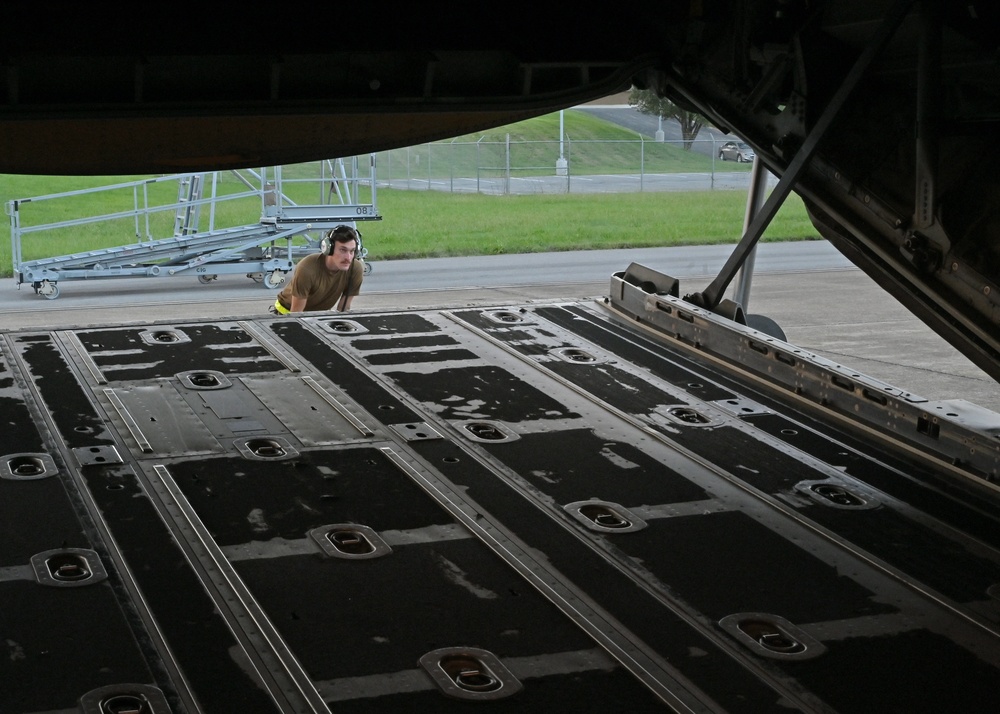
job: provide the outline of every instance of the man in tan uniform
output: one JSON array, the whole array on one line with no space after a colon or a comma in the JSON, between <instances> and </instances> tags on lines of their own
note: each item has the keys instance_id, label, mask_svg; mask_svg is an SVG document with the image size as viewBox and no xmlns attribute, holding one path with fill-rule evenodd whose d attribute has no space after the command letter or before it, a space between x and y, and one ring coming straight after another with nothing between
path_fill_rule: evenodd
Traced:
<instances>
[{"instance_id":1,"label":"man in tan uniform","mask_svg":"<svg viewBox=\"0 0 1000 714\"><path fill-rule=\"evenodd\" d=\"M274 304L268 308L274 314L287 314L308 311L321 311L335 309L342 312L349 310L353 299L359 294L363 278L363 263L355 258L359 242L356 230L348 225L339 225L328 232L321 242L320 252L306 256L297 263L291 280L280 292Z\"/></svg>"}]
</instances>

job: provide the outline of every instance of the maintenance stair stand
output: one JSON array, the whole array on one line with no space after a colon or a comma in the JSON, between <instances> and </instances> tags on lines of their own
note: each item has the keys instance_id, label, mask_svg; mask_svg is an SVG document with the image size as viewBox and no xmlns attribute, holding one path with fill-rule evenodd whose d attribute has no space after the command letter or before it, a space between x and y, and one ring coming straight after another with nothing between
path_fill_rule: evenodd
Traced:
<instances>
[{"instance_id":1,"label":"maintenance stair stand","mask_svg":"<svg viewBox=\"0 0 1000 714\"><path fill-rule=\"evenodd\" d=\"M19 286L27 282L43 298L57 299L62 281L88 279L195 276L205 284L224 274L244 274L269 289L281 288L298 259L318 250L322 232L342 223L356 227L358 221L381 220L376 204L375 155L366 158L339 159L256 171L230 172L246 190L221 193L219 173L172 175L90 189L8 201L5 208L10 219L14 276ZM22 260L22 241L31 234L72 230L82 226L116 221L134 224L135 235L148 237L129 244L27 261ZM131 194L131 209L66 221L22 225L23 211L42 202L91 195L112 191ZM247 206L254 200L261 206L259 223L217 228L219 210L235 201ZM177 202L155 205L157 184L177 182ZM173 213L173 235L166 238L153 238L157 223L163 225L166 212ZM199 231L200 216L206 206L211 214L208 231ZM319 202L302 203L301 196L314 193L318 187ZM363 259L367 252L359 245L358 255ZM210 186L208 197L204 196L206 185ZM368 172L359 169L367 162Z\"/></svg>"}]
</instances>

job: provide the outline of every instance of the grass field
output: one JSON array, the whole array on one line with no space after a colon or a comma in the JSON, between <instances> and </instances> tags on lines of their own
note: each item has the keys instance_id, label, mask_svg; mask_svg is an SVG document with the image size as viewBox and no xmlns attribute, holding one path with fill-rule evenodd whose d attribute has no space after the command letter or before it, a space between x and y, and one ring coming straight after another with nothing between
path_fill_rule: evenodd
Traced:
<instances>
[{"instance_id":1,"label":"grass field","mask_svg":"<svg viewBox=\"0 0 1000 714\"><path fill-rule=\"evenodd\" d=\"M536 252L725 243L737 242L742 233L746 201L744 192L734 191L545 196L496 196L443 194L383 190L377 195L384 220L360 225L370 256L381 259ZM811 239L817 236L798 197L793 197L782 208L763 236L766 241Z\"/></svg>"},{"instance_id":2,"label":"grass field","mask_svg":"<svg viewBox=\"0 0 1000 714\"><path fill-rule=\"evenodd\" d=\"M383 219L359 224L371 258L382 260L416 257L475 255L736 242L742 233L746 199L745 191L507 196L379 189L378 206ZM141 191L164 205L176 201L177 181L160 181L155 177L65 177L0 175L0 201L60 194L58 198L23 205L22 227L121 212L120 219L25 235L21 243L23 261L131 244L145 236L166 238L172 235L173 212L157 214L149 225L128 214L139 199L133 187L79 195L81 189L110 186L143 180ZM565 135L580 142L600 141L603 148L573 154L574 173L617 173L635 166L634 157L624 156L618 140L636 135L580 112L566 111ZM539 140L558 135L558 115L548 115L485 133L408 149L412 161L414 152L426 152L422 169L443 167L442 153L478 140L482 146L498 138L524 141L523 152L547 146L544 156L552 157L550 142ZM811 239L817 236L800 199L792 195L763 236L766 241ZM255 224L260 218L260 198L232 202L219 208L215 225L223 227ZM705 171L711 169L711 157L648 141L648 146L659 146L666 161L684 171ZM10 225L5 222L0 238L0 276L12 275ZM220 179L220 193L242 192L246 188L232 178ZM526 157L520 165L529 167L544 160L542 154ZM384 158L379 159L379 178L385 177ZM447 171L462 170L462 163L449 165Z\"/></svg>"},{"instance_id":3,"label":"grass field","mask_svg":"<svg viewBox=\"0 0 1000 714\"><path fill-rule=\"evenodd\" d=\"M444 179L451 175L474 176L485 166L505 167L508 163L506 152L510 152L510 164L516 166L518 176L552 175L555 157L559 157L559 114L555 113L478 134L460 136L448 141L411 147L405 150L379 153L379 174L383 179L410 175L432 179ZM573 173L581 175L635 173L640 165L647 173L708 172L719 169L719 163L703 153L688 151L676 144L655 142L646 136L642 141L636 133L582 112L569 110L564 113L562 154L571 164ZM750 165L728 162L725 171L750 171Z\"/></svg>"}]
</instances>

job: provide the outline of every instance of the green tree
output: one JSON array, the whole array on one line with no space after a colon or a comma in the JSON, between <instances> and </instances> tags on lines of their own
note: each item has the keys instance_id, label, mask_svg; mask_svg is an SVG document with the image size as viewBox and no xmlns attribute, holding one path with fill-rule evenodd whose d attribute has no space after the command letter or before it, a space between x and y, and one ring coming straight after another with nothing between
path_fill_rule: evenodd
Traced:
<instances>
[{"instance_id":1,"label":"green tree","mask_svg":"<svg viewBox=\"0 0 1000 714\"><path fill-rule=\"evenodd\" d=\"M705 123L705 119L699 114L681 108L668 99L660 97L652 90L643 90L632 86L628 99L629 106L634 106L642 113L656 116L666 119L676 119L680 126L685 150L690 150L694 141Z\"/></svg>"}]
</instances>

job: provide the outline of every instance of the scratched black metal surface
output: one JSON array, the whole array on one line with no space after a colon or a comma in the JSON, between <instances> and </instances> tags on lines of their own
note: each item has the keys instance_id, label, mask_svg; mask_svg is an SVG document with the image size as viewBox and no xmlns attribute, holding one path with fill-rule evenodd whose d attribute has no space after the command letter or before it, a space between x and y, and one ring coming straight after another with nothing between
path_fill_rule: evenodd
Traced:
<instances>
[{"instance_id":1,"label":"scratched black metal surface","mask_svg":"<svg viewBox=\"0 0 1000 714\"><path fill-rule=\"evenodd\" d=\"M794 454L803 453L828 466L885 491L917 508L912 510L887 507L872 510L856 511L807 507L809 518L853 543L899 567L903 572L960 602L979 600L990 585L1000 581L1000 565L995 558L980 557L974 550L952 540L945 529L925 522L928 512L957 529L999 548L1000 538L996 510L976 499L961 500L942 497L936 489L919 487L921 478L931 483L934 475L921 462L899 462L899 457L876 449L876 459L865 455L865 445L857 443L852 435L795 414L789 406L771 402L774 408L787 413L754 413L741 420L754 427L750 432L725 428L713 431L714 438L704 438L704 429L671 430L668 437L683 447L721 464L739 464L754 454L755 467L739 469L736 474L754 488L773 495L790 494L797 483L826 477ZM565 378L575 380L600 393L601 398L640 417L645 413L621 383L593 382L593 368L570 369L555 362L550 366ZM590 338L609 340L608 326L583 319L578 311L542 310L542 314L564 324L571 324ZM779 444L764 444L755 432L774 438ZM768 399L748 387L743 391Z\"/></svg>"},{"instance_id":2,"label":"scratched black metal surface","mask_svg":"<svg viewBox=\"0 0 1000 714\"><path fill-rule=\"evenodd\" d=\"M57 472L43 479L0 478L5 514L0 576L0 621L8 644L1 711L70 710L84 693L106 685L150 685L163 692L169 710L181 712L187 695L205 712L305 710L463 711L472 706L504 711L663 710L659 686L697 708L730 711L988 711L998 692L1000 608L991 587L1000 581L996 509L988 497L964 499L932 488L942 478L929 463L818 420L720 368L666 348L587 305L540 305L506 311L460 310L252 320L252 331L233 321L78 330L72 339L44 332L4 335L0 396L11 427L1 439L7 454L43 453ZM417 660L443 647L482 648L516 671L522 690L511 696L470 703L440 690ZM57 547L94 548L109 578L84 588L52 588L17 576L34 553ZM787 656L749 644L725 623L746 615L785 622L808 643L809 656ZM321 534L345 525L369 528L392 544L382 557L354 559L329 554ZM356 426L334 439L298 439L301 418L334 408ZM864 508L830 507L803 490L803 483L848 484L871 501ZM177 377L192 370L246 380L258 393L242 389L204 396ZM581 502L619 508L642 527L620 531L580 517ZM286 406L280 397L289 380L306 380L301 404ZM74 673L45 688L49 661ZM277 410L269 418L223 419L220 405L237 414ZM724 406L736 402L756 408L729 413Z\"/></svg>"},{"instance_id":3,"label":"scratched black metal surface","mask_svg":"<svg viewBox=\"0 0 1000 714\"><path fill-rule=\"evenodd\" d=\"M92 690L121 683L157 684L169 691L169 681L157 678L161 673L156 655L148 648L136 626L135 613L121 594L121 584L114 575L84 587L62 587L52 581L39 579L31 562L35 556L56 551L88 551L99 557L103 547L73 485L66 477L65 464L51 453L52 440L43 436L49 426L37 417L37 405L5 355L0 361L0 396L6 424L0 435L5 470L0 482L0 628L5 653L0 659L0 712L62 711L76 708L79 697ZM46 460L37 473L23 468L32 462L17 461L27 457ZM73 380L63 364L64 386L73 387Z\"/></svg>"}]
</instances>

